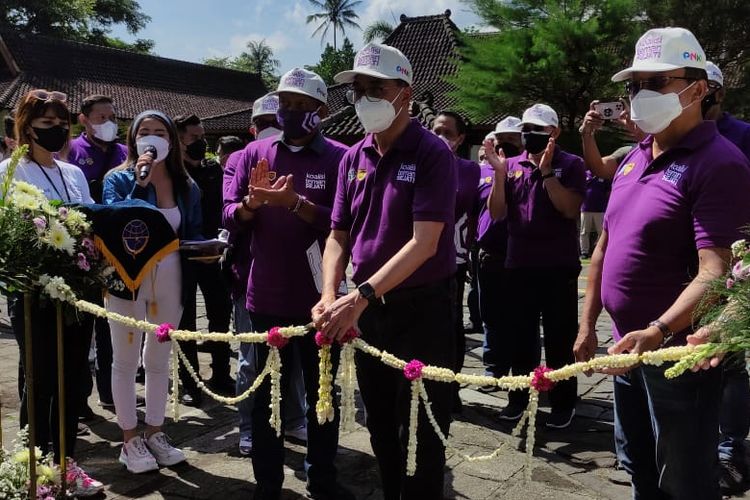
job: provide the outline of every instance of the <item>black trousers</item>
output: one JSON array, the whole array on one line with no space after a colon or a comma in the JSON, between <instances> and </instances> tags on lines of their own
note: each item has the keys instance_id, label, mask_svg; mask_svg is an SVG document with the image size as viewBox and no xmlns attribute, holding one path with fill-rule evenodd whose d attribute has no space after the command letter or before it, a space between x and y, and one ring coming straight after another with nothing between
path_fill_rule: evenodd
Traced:
<instances>
[{"instance_id":1,"label":"black trousers","mask_svg":"<svg viewBox=\"0 0 750 500\"><path fill-rule=\"evenodd\" d=\"M406 465L411 392L411 384L400 371L385 365L380 360L357 351L357 371L360 390L367 413L367 426L371 436L371 445L379 465L385 500L425 498L443 499L445 450L426 417L424 410L420 405L418 431L417 470L413 477L406 476ZM386 305L368 306L359 320L359 327L365 341L404 360L418 359L424 363L444 367L455 367L456 345L453 317L455 310L454 280L450 278L430 287L397 291L391 296L386 295ZM453 384L425 381L425 385L436 420L444 433L448 435L454 392Z\"/></svg>"},{"instance_id":2,"label":"black trousers","mask_svg":"<svg viewBox=\"0 0 750 500\"><path fill-rule=\"evenodd\" d=\"M196 330L196 294L199 286L204 298L209 331L214 332L228 332L230 326L232 307L229 289L224 280L218 264L210 264L190 262L188 273L183 280L183 294L189 299L183 304L184 310L179 329ZM221 380L229 378L231 349L228 343L222 342L209 342L207 346L211 356L212 380ZM180 346L196 372L199 372L197 346L195 341L181 341ZM186 368L181 363L179 371L180 380L187 393L198 392L197 385L188 373Z\"/></svg>"},{"instance_id":3,"label":"black trousers","mask_svg":"<svg viewBox=\"0 0 750 500\"><path fill-rule=\"evenodd\" d=\"M455 303L454 324L456 344L454 371L458 373L463 369L466 347L466 337L463 320L463 302L466 280L469 266L468 262L463 264L458 264L455 276L456 287L455 288ZM458 390L458 384L455 389Z\"/></svg>"},{"instance_id":4,"label":"black trousers","mask_svg":"<svg viewBox=\"0 0 750 500\"><path fill-rule=\"evenodd\" d=\"M509 288L512 292L509 307L512 312L508 314L509 328L503 333L507 335L506 345L510 347L512 371L514 375L526 375L541 363L541 344L538 331L540 316L543 328L546 365L555 369L574 362L573 348L578 328L578 285L577 280L581 267L556 267L554 268L527 268L511 269L507 271ZM552 410L565 411L574 408L577 396L577 379L573 378L556 384L549 394ZM508 401L512 404L526 404L528 400L528 391L510 391Z\"/></svg>"},{"instance_id":5,"label":"black trousers","mask_svg":"<svg viewBox=\"0 0 750 500\"><path fill-rule=\"evenodd\" d=\"M485 371L495 377L506 376L511 369L510 352L508 345L508 322L507 317L515 312L508 305L508 291L507 274L504 263L505 259L505 254L493 254L483 251L479 251L477 271L478 277L480 310L485 335L483 349L483 362L485 366Z\"/></svg>"},{"instance_id":6,"label":"black trousers","mask_svg":"<svg viewBox=\"0 0 750 500\"><path fill-rule=\"evenodd\" d=\"M96 355L95 378L99 400L104 403L113 404L111 384L111 373L113 358L110 328L108 319L96 317L93 324L95 336L95 349ZM90 369L89 369L83 382L84 392L86 396L81 403L81 409L86 408L88 397L92 393L94 382ZM103 299L100 294L91 300L98 305L103 306Z\"/></svg>"},{"instance_id":7,"label":"black trousers","mask_svg":"<svg viewBox=\"0 0 750 500\"><path fill-rule=\"evenodd\" d=\"M57 334L56 307L49 301L41 301L35 295L32 299L32 346L35 412L35 436L36 444L46 455L50 450L49 444L51 441L56 462L60 461L59 430L57 356ZM65 424L66 456L74 457L78 420L81 402L85 396L84 382L88 368L88 353L90 348L93 317L85 314L76 314L71 310L63 317L67 320L64 329L64 368L63 373L66 391ZM19 346L24 372L28 372L25 361L26 344L25 340L24 299L23 295L14 295L9 298L9 309L13 331ZM27 411L27 387L24 386L20 411L20 427L28 425L29 417Z\"/></svg>"},{"instance_id":8,"label":"black trousers","mask_svg":"<svg viewBox=\"0 0 750 500\"><path fill-rule=\"evenodd\" d=\"M288 344L280 350L282 364L281 387L282 402L281 406L282 422L285 418L285 406L282 401L290 391L289 374L294 358L292 349L297 349L301 363L307 403L307 450L305 465L309 490L333 495L336 485L336 469L334 463L337 452L340 414L338 403L334 400L335 420L320 425L317 420L316 405L318 398L319 374L319 362L318 349L311 331L305 336L292 338ZM280 438L269 424L271 409L270 379L266 378L256 392L252 415L253 454L252 459L254 475L258 484L267 492L280 496L284 477L284 425ZM259 331L266 331L275 326L287 326L308 324L311 318L283 318L249 312L253 327ZM256 366L259 372L265 367L270 349L266 344L257 343L254 350ZM340 356L340 348L334 342L331 351L332 374L336 374Z\"/></svg>"},{"instance_id":9,"label":"black trousers","mask_svg":"<svg viewBox=\"0 0 750 500\"><path fill-rule=\"evenodd\" d=\"M482 322L480 306L480 297L478 277L479 261L479 248L475 245L470 252L470 259L469 264L471 271L471 278L470 287L467 298L467 304L469 311L469 319L474 329L481 329Z\"/></svg>"}]
</instances>

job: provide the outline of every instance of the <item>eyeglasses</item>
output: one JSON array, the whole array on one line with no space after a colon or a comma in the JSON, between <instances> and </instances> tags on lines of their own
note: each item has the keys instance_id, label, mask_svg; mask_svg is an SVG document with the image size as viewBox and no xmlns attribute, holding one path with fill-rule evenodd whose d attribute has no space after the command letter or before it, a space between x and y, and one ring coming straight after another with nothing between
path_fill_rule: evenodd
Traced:
<instances>
[{"instance_id":1,"label":"eyeglasses","mask_svg":"<svg viewBox=\"0 0 750 500\"><path fill-rule=\"evenodd\" d=\"M625 91L631 96L636 95L640 90L645 89L656 91L660 90L667 86L673 80L678 80L695 81L694 78L670 76L655 76L650 78L641 80L631 80L625 82Z\"/></svg>"},{"instance_id":2,"label":"eyeglasses","mask_svg":"<svg viewBox=\"0 0 750 500\"><path fill-rule=\"evenodd\" d=\"M353 88L348 90L345 95L347 102L351 104L354 104L364 97L370 102L376 102L384 98L386 92L390 89L397 88L392 86L375 86L373 87L369 87L365 89L357 89Z\"/></svg>"},{"instance_id":3,"label":"eyeglasses","mask_svg":"<svg viewBox=\"0 0 750 500\"><path fill-rule=\"evenodd\" d=\"M57 91L47 91L43 89L37 89L29 92L30 96L42 101L49 102L47 101L55 100L63 102L67 102L67 94Z\"/></svg>"},{"instance_id":4,"label":"eyeglasses","mask_svg":"<svg viewBox=\"0 0 750 500\"><path fill-rule=\"evenodd\" d=\"M545 128L544 126L536 125L523 125L522 128L522 133L535 132L545 132Z\"/></svg>"}]
</instances>

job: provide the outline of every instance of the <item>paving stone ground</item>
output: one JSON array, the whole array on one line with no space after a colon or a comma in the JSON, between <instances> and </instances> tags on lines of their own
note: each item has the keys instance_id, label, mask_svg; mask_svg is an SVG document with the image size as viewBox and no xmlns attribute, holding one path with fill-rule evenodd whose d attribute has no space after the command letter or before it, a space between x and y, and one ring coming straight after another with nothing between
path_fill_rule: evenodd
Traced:
<instances>
[{"instance_id":1,"label":"paving stone ground","mask_svg":"<svg viewBox=\"0 0 750 500\"><path fill-rule=\"evenodd\" d=\"M446 493L448 498L479 500L484 499L600 499L625 500L631 498L628 476L616 468L613 441L612 383L610 378L600 375L579 378L580 401L574 423L566 430L546 431L542 425L550 407L542 398L530 483L524 480L525 455L519 449L519 441L510 437L511 426L498 422L495 414L508 402L506 393L485 394L465 387L460 391L465 410L451 426L451 443L465 455L487 454L507 442L497 458L489 461L471 462L452 452L447 455ZM251 498L254 486L251 461L237 453L238 434L236 409L207 400L201 409L182 407L180 421L165 426L175 445L186 451L188 463L150 474L135 476L127 472L117 461L121 436L114 414L97 407L97 396L95 391L89 402L98 417L90 424L91 434L78 440L77 456L88 473L106 483L106 498L190 499L222 499ZM378 476L360 404L356 429L341 436L337 464L342 482L361 499L382 499ZM4 301L0 303L0 399L2 403L2 437L6 444L15 437L18 430L17 362L18 350L12 334L2 326L8 323ZM304 445L287 440L284 491L283 499L305 498ZM483 373L480 334L468 334L465 373ZM604 354L611 341L609 318L604 314L598 324L600 353ZM203 377L210 375L209 355L200 353ZM203 315L199 320L199 328L207 326ZM585 283L585 270L580 282L583 290Z\"/></svg>"}]
</instances>

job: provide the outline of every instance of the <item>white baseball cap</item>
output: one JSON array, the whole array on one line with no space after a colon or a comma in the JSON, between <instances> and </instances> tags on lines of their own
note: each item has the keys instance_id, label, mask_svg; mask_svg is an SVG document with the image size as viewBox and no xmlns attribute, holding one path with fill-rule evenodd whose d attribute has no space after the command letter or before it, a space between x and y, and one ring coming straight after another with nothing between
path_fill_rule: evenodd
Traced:
<instances>
[{"instance_id":1,"label":"white baseball cap","mask_svg":"<svg viewBox=\"0 0 750 500\"><path fill-rule=\"evenodd\" d=\"M706 61L706 70L709 83L713 83L718 84L719 87L723 87L724 83L723 74L718 66L710 61Z\"/></svg>"},{"instance_id":2,"label":"white baseball cap","mask_svg":"<svg viewBox=\"0 0 750 500\"><path fill-rule=\"evenodd\" d=\"M322 78L314 72L300 68L295 68L282 75L276 91L270 94L277 95L282 92L288 92L300 94L308 96L320 101L325 104L328 96L327 87Z\"/></svg>"},{"instance_id":3,"label":"white baseball cap","mask_svg":"<svg viewBox=\"0 0 750 500\"><path fill-rule=\"evenodd\" d=\"M485 142L487 140L494 140L495 138L495 133L496 132L492 131L488 133L484 138Z\"/></svg>"},{"instance_id":4,"label":"white baseball cap","mask_svg":"<svg viewBox=\"0 0 750 500\"><path fill-rule=\"evenodd\" d=\"M352 83L356 75L365 75L381 79L399 79L411 85L413 80L413 72L411 64L404 54L399 50L391 46L375 43L367 43L356 55L353 69L338 73L333 79L338 83Z\"/></svg>"},{"instance_id":5,"label":"white baseball cap","mask_svg":"<svg viewBox=\"0 0 750 500\"><path fill-rule=\"evenodd\" d=\"M538 103L524 111L522 118L520 122L520 126L527 124L542 126L549 126L558 127L559 121L557 113L549 105Z\"/></svg>"},{"instance_id":6,"label":"white baseball cap","mask_svg":"<svg viewBox=\"0 0 750 500\"><path fill-rule=\"evenodd\" d=\"M510 133L521 133L521 120L518 118L513 116L509 116L497 123L493 134Z\"/></svg>"},{"instance_id":7,"label":"white baseball cap","mask_svg":"<svg viewBox=\"0 0 750 500\"><path fill-rule=\"evenodd\" d=\"M251 120L257 117L267 115L273 115L275 116L279 107L279 100L277 95L269 93L254 101L252 111Z\"/></svg>"},{"instance_id":8,"label":"white baseball cap","mask_svg":"<svg viewBox=\"0 0 750 500\"><path fill-rule=\"evenodd\" d=\"M683 28L660 28L647 31L637 42L635 48L635 53L632 66L615 74L611 79L614 83L629 79L633 72L660 72L689 67L700 69L706 69L706 59L705 54L700 44L691 32Z\"/></svg>"}]
</instances>

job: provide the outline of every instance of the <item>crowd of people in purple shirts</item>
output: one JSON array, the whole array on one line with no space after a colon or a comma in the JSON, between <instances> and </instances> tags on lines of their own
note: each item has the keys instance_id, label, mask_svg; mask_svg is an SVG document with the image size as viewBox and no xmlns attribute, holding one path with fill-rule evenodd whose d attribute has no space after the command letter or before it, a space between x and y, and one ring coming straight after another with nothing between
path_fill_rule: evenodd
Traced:
<instances>
[{"instance_id":1,"label":"crowd of people in purple shirts","mask_svg":"<svg viewBox=\"0 0 750 500\"><path fill-rule=\"evenodd\" d=\"M483 360L488 376L527 375L544 360L552 368L593 357L598 348L596 322L603 309L611 316L615 343L610 352L643 352L664 346L706 342L706 337L693 331L694 313L711 280L726 272L732 244L750 221L750 125L721 110L725 95L723 77L690 32L681 28L650 29L637 42L632 65L611 78L626 85L621 115L604 117L595 100L579 126L583 157L567 152L557 144L562 127L556 110L541 102L501 121L479 147L477 162L457 156L466 149L467 125L461 114L448 110L438 112L429 131L410 115L414 69L396 48L370 42L356 54L353 69L336 75L335 81L352 85L347 95L367 135L350 148L321 134L321 121L328 116L326 84L316 73L298 67L283 75L276 90L254 102L249 145L233 136L219 138L215 156L209 157L201 119L190 113L173 117L148 109L131 122L123 145L117 142L116 96L93 95L83 101L77 119L85 132L69 141L71 117L65 94L38 89L27 93L6 123L5 151L23 143L31 147L14 174L62 202L111 204L141 198L159 209L180 239L212 238L227 231L231 249L220 262L187 262L169 254L142 285L136 300L106 295L102 302L110 311L195 330L197 288L202 291L210 330L244 332L311 323L328 338L341 339L354 327L367 342L400 358L461 371L467 346L463 307L466 283L474 326L484 332ZM604 370L614 377L615 441L619 465L631 475L634 499L719 499L723 493L743 490L748 476L744 444L750 425L750 387L744 357L726 358L718 368L693 371L674 380L664 379L662 366ZM115 323L80 316L67 338L85 338L80 331L94 332L95 374L85 368L91 340L71 342L65 375L78 404L69 404L68 433L73 444L80 419L92 415L87 403L95 381L100 405L115 412L124 437L118 460L134 474L180 463L187 458L163 433L169 380L170 346ZM282 351L283 431L280 436L269 425L271 392L268 379L239 406L239 453L252 458L256 499L279 499L282 491L285 436L307 442L305 468L310 499L355 498L337 478L338 407L333 422L320 425L315 414L319 375L317 347L313 335L292 338ZM443 445L420 409L416 474L405 474L411 382L376 358L357 353L358 382L385 499L443 499L445 457ZM270 351L265 344L240 344L235 381L230 375L230 346L212 341L210 389L223 394L244 394L264 367ZM568 427L574 419L578 394L576 378L556 384L549 394L551 410L543 424L551 431ZM448 435L453 414L462 410L456 385L424 381L438 426ZM36 420L49 422L55 411L56 370L43 368L34 374L41 400ZM71 461L73 495L96 495L104 486ZM605 156L595 138L604 126L619 127L628 144ZM512 391L498 419L518 422L529 402L526 391ZM180 371L182 404L200 407L203 393L185 369ZM10 296L9 306L16 336L23 352L23 299ZM38 424L42 449L60 453L55 428ZM581 258L591 258L582 313L578 308ZM180 343L193 367L198 369L197 345ZM145 400L135 396L139 370L145 377ZM145 405L145 428L139 430L135 407ZM337 370L340 348L333 342L332 369ZM19 367L19 396L24 399L23 365ZM40 322L41 335L55 324ZM33 304L44 318L45 304Z\"/></svg>"}]
</instances>

